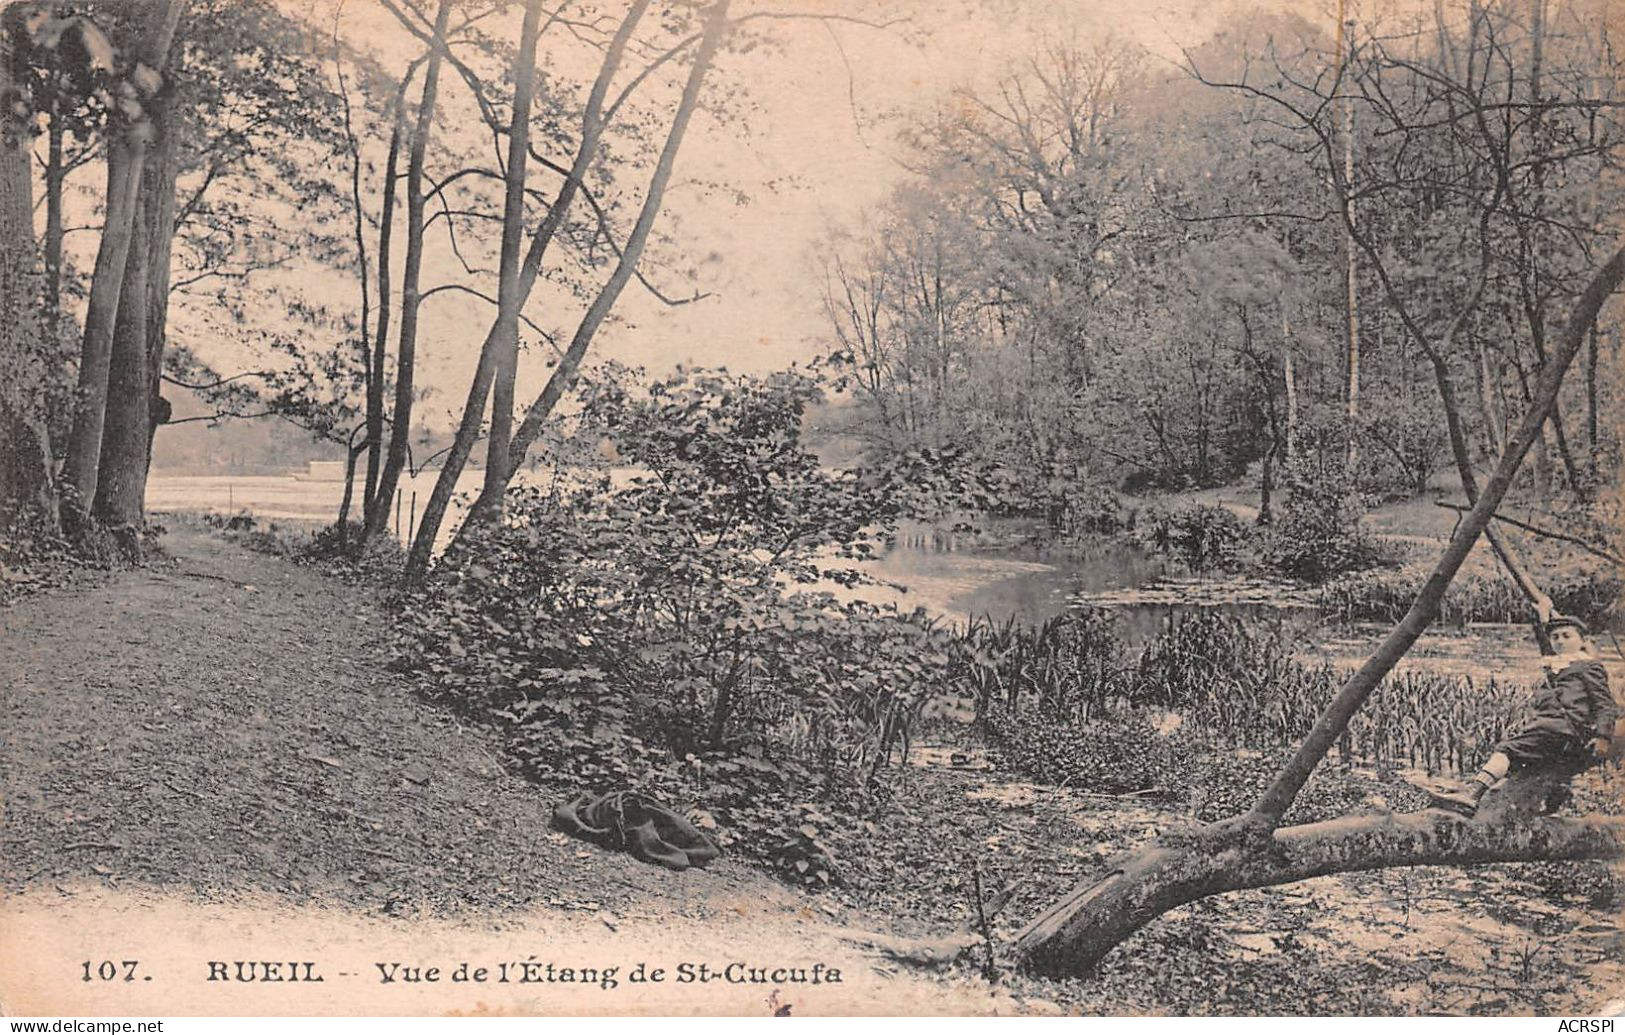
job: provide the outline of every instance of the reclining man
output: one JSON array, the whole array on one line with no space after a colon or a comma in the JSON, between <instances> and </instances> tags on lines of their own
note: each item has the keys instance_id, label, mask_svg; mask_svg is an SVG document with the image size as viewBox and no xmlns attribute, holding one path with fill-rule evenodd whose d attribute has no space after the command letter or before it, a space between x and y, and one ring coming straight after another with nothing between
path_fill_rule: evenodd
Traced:
<instances>
[{"instance_id":1,"label":"reclining man","mask_svg":"<svg viewBox=\"0 0 1625 1035\"><path fill-rule=\"evenodd\" d=\"M1462 790L1432 793L1435 803L1469 817L1474 816L1485 793L1512 770L1567 763L1582 767L1607 760L1618 712L1603 664L1595 659L1586 638L1588 630L1579 619L1555 614L1546 621L1546 629L1555 654L1542 659L1547 670L1543 685L1536 691L1532 703L1535 719L1502 741L1472 780ZM1568 797L1559 792L1559 801L1547 800L1548 813Z\"/></svg>"}]
</instances>

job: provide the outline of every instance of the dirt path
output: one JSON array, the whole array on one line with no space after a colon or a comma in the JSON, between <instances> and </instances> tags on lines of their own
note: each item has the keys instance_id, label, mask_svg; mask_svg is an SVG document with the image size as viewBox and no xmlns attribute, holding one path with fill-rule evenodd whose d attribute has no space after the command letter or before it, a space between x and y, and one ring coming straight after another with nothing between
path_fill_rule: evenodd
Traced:
<instances>
[{"instance_id":1,"label":"dirt path","mask_svg":"<svg viewBox=\"0 0 1625 1035\"><path fill-rule=\"evenodd\" d=\"M550 831L551 796L503 770L490 737L422 704L379 663L388 618L366 591L181 525L165 541L173 560L118 576L90 591L41 595L0 613L4 821L0 828L0 875L8 896L0 920L0 998L10 1010L45 1014L92 1001L126 1014L142 1003L159 1012L405 1012L461 1010L669 1009L678 1001L656 995L576 998L446 985L404 996L399 985L312 984L267 998L204 980L207 959L325 959L326 970L367 973L373 959L470 953L492 961L588 945L602 961L681 960L685 943L713 962L846 964L849 984L806 991L826 1013L846 1000L916 1011L1013 1009L980 988L905 973L880 974L842 938L843 926L782 886L725 859L710 870L672 874ZM150 982L83 983L82 961L143 953L170 976ZM704 1010L764 1010L769 989L721 983L714 994L673 985Z\"/></svg>"}]
</instances>

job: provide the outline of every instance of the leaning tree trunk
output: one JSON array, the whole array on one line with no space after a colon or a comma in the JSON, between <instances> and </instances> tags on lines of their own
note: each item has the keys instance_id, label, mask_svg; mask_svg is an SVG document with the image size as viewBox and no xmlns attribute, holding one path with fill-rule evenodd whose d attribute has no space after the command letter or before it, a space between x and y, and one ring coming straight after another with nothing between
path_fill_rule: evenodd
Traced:
<instances>
[{"instance_id":1,"label":"leaning tree trunk","mask_svg":"<svg viewBox=\"0 0 1625 1035\"><path fill-rule=\"evenodd\" d=\"M384 390L391 308L391 248L401 140L403 135L405 93L413 70L409 69L399 86L393 102L392 126L382 186L383 196L378 234L377 267L378 311L377 326L370 359L370 375L367 381L366 420L367 460L362 510L369 513L375 499L382 469L385 419Z\"/></svg>"},{"instance_id":2,"label":"leaning tree trunk","mask_svg":"<svg viewBox=\"0 0 1625 1035\"><path fill-rule=\"evenodd\" d=\"M1623 843L1617 823L1485 815L1478 824L1438 815L1352 817L1326 824L1278 829L1279 822L1318 763L1346 729L1350 719L1437 614L1445 590L1494 513L1557 400L1561 382L1605 300L1625 279L1625 251L1623 247L1598 271L1579 300L1550 363L1542 371L1529 408L1493 473L1403 619L1362 667L1349 678L1277 778L1247 814L1176 839L1167 837L1114 865L1104 877L1082 885L1019 932L1014 947L1027 966L1048 974L1073 974L1092 966L1132 932L1173 907L1213 894L1318 875L1397 865L1617 856Z\"/></svg>"},{"instance_id":3,"label":"leaning tree trunk","mask_svg":"<svg viewBox=\"0 0 1625 1035\"><path fill-rule=\"evenodd\" d=\"M1081 886L1022 932L1017 944L1031 969L1056 976L1075 974L1092 967L1115 945L1166 911L1215 894L1282 884L1324 875L1418 865L1463 865L1548 860L1613 859L1625 854L1625 817L1599 817L1584 821L1539 816L1533 812L1506 812L1500 820L1471 823L1440 809L1418 813L1363 815L1276 829L1263 848L1243 838L1220 842L1198 836L1185 844L1170 839L1121 861L1104 879Z\"/></svg>"},{"instance_id":4,"label":"leaning tree trunk","mask_svg":"<svg viewBox=\"0 0 1625 1035\"><path fill-rule=\"evenodd\" d=\"M688 125L711 64L726 32L729 0L718 0L708 14L704 34L637 218L614 271L583 316L563 357L535 401L531 404L513 438L507 471L496 485L488 483L471 508L471 516L495 505L497 498L518 472L530 447L541 434L559 400L574 383L580 365L591 342L636 269L662 202ZM414 543L412 561L418 558L418 543ZM408 574L414 570L409 562Z\"/></svg>"},{"instance_id":5,"label":"leaning tree trunk","mask_svg":"<svg viewBox=\"0 0 1625 1035\"><path fill-rule=\"evenodd\" d=\"M604 103L633 32L651 0L633 0L605 54L582 116L582 136L572 166L529 246L518 275L517 302L521 309L534 285L544 257L597 154L600 137L605 128ZM439 531L465 465L478 436L486 402L496 371L495 351L504 331L500 314L483 343L459 426L422 515L407 564L408 578L419 578L426 572Z\"/></svg>"},{"instance_id":6,"label":"leaning tree trunk","mask_svg":"<svg viewBox=\"0 0 1625 1035\"><path fill-rule=\"evenodd\" d=\"M367 458L362 504L363 516L369 513L376 495L383 462L387 347L391 310L391 251L401 142L405 131L405 101L406 93L420 61L428 59L427 53L409 65L397 87L391 103L391 129L382 184L382 203L378 228L377 263L377 325L368 362L365 409Z\"/></svg>"},{"instance_id":7,"label":"leaning tree trunk","mask_svg":"<svg viewBox=\"0 0 1625 1035\"><path fill-rule=\"evenodd\" d=\"M540 29L541 0L527 0L514 73L515 84L509 135L509 153L506 174L504 216L500 255L497 330L494 346L494 367L491 386L491 415L487 440L485 488L496 490L496 502L486 516L499 521L511 438L519 346L520 288L520 247L523 239L530 114L534 89L536 45Z\"/></svg>"}]
</instances>

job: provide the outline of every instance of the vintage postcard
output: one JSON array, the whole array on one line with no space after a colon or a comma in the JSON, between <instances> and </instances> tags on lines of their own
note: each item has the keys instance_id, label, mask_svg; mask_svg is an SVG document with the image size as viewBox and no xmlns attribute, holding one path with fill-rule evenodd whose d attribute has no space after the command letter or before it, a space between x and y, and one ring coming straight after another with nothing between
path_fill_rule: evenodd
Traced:
<instances>
[{"instance_id":1,"label":"vintage postcard","mask_svg":"<svg viewBox=\"0 0 1625 1035\"><path fill-rule=\"evenodd\" d=\"M14 1017L653 1015L1565 1016L1625 1012L1622 538L1625 24L1612 0L613 0L11 0L0 10L0 1011Z\"/></svg>"}]
</instances>

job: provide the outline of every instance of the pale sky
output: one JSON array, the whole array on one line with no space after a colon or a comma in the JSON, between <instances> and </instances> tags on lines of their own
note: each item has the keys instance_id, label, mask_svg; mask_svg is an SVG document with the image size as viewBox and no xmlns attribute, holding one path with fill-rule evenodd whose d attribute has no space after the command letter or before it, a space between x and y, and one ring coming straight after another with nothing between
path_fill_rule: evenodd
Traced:
<instances>
[{"instance_id":1,"label":"pale sky","mask_svg":"<svg viewBox=\"0 0 1625 1035\"><path fill-rule=\"evenodd\" d=\"M761 370L808 357L828 330L822 310L817 244L832 227L851 229L909 175L898 159L907 157L894 138L899 120L945 101L956 87L991 85L1044 41L1075 36L1083 45L1110 35L1140 43L1159 55L1176 56L1178 44L1195 44L1217 21L1212 5L1193 0L1147 0L1130 4L1101 0L994 0L957 4L917 4L911 18L930 35L916 44L899 32L840 25L838 50L825 24L803 23L787 28L784 58L751 67L747 77L761 108L748 141L712 135L695 139L680 171L712 168L743 183L754 197L748 208L714 213L683 208L685 223L725 258L714 298L682 310L656 311L629 291L624 311L638 322L638 332L622 332L605 350L660 366L683 360ZM751 180L789 179L796 186L775 193L751 188Z\"/></svg>"},{"instance_id":2,"label":"pale sky","mask_svg":"<svg viewBox=\"0 0 1625 1035\"><path fill-rule=\"evenodd\" d=\"M744 130L697 114L679 159L666 209L678 218L692 254L707 257L696 285L661 275L660 286L674 296L705 289L712 297L678 309L663 307L633 282L596 341L589 362L611 358L663 371L679 363L762 371L809 359L828 345L817 244L834 228L851 228L908 176L894 134L910 112L927 112L961 86L988 87L1045 42L1074 37L1083 45L1108 36L1133 41L1168 59L1177 56L1179 46L1199 43L1221 18L1212 4L1194 0L958 0L954 2L858 5L907 22L889 29L815 21L779 23L782 49L722 56L723 72L745 85L757 109ZM420 342L420 379L439 390L420 410L423 419L446 425L463 392L492 311L481 303L435 299ZM835 0L736 0L735 10L854 10L851 0L837 9ZM521 368L519 397L532 398L548 375L538 356L527 353ZM693 180L734 184L751 199L743 207L695 189ZM1318 0L1272 0L1314 16ZM594 68L582 67L576 75L584 91ZM380 32L390 30L389 15L374 12ZM580 303L560 323L572 330ZM547 63L582 59L577 55L541 59ZM307 0L318 7L332 0Z\"/></svg>"},{"instance_id":3,"label":"pale sky","mask_svg":"<svg viewBox=\"0 0 1625 1035\"><path fill-rule=\"evenodd\" d=\"M1110 36L1137 43L1165 59L1202 40L1221 21L1214 5L1197 0L889 0L735 0L734 10L858 11L907 21L889 30L820 21L776 22L782 47L722 55L723 78L744 84L756 108L745 127L723 125L703 112L695 116L665 206L678 219L691 255L703 259L697 285L661 274L660 285L674 296L706 289L713 297L675 310L662 307L633 282L595 344L589 361L613 358L663 371L680 362L760 372L809 358L828 345L817 244L833 229L851 230L907 176L895 134L908 117L945 101L956 87L988 88L1045 43L1073 39L1085 46ZM417 379L434 393L418 410L421 420L442 429L452 423L494 308L463 296L441 294L424 304ZM240 344L247 336L204 299L177 296L170 313L173 340L189 343L226 374L256 362ZM417 45L374 0L342 0L345 37L374 48L385 64L395 68ZM585 96L599 53L563 38L537 62L556 81L575 80ZM283 276L312 298L343 309L358 306L356 284L315 266ZM436 229L428 242L423 286L464 278ZM584 305L538 293L529 312L568 335ZM288 7L329 32L341 0L286 0ZM474 139L490 139L476 126L464 85L448 72L442 87L442 110L464 106ZM548 374L538 355L526 354L520 372L519 398L532 398ZM1263 0L1330 23L1326 0ZM696 179L734 185L751 199L742 206L694 187ZM68 241L83 269L93 262L96 234L83 232ZM77 174L81 199L97 196L105 176L98 165ZM371 141L369 151L381 166L383 141ZM556 179L535 175L536 185L551 191ZM495 296L494 272L480 286ZM341 164L331 174L347 180L349 169ZM375 206L377 183L366 187Z\"/></svg>"}]
</instances>

